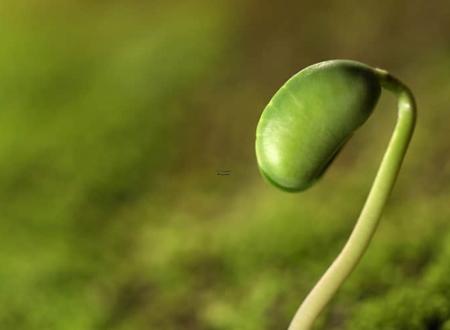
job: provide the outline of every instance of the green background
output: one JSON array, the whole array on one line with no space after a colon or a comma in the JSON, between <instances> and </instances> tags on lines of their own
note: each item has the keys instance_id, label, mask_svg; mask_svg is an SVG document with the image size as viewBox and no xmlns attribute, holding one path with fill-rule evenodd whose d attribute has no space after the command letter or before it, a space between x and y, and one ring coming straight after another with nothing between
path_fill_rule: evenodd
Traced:
<instances>
[{"instance_id":1,"label":"green background","mask_svg":"<svg viewBox=\"0 0 450 330\"><path fill-rule=\"evenodd\" d=\"M161 1L109 1L1 0L0 11L0 330L145 330L149 329L224 330L286 329L298 305L342 247L358 215L394 125L396 116L395 99L386 92L368 122L351 140L319 183L301 194L287 194L267 184L258 173L254 152L255 129L260 113L278 87L301 68L326 59L349 58L387 69L406 82L416 94L419 110L418 125L402 171L372 245L363 260L317 323L317 329L450 330L450 110L450 6L444 1L366 1L340 0L318 1ZM232 170L229 176L216 175L219 170Z\"/></svg>"}]
</instances>

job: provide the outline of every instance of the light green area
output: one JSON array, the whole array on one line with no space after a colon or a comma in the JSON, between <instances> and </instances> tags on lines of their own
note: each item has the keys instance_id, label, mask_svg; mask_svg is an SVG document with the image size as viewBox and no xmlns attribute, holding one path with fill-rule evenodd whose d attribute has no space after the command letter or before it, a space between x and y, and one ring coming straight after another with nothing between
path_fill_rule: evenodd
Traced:
<instances>
[{"instance_id":1,"label":"light green area","mask_svg":"<svg viewBox=\"0 0 450 330\"><path fill-rule=\"evenodd\" d=\"M308 192L288 195L266 184L258 173L254 153L255 125L265 104L278 87L301 67L328 58L351 58L392 71L412 88L421 110L415 135L403 169L369 251L317 324L317 329L448 329L450 314L450 184L450 144L448 139L450 72L448 41L437 32L450 30L445 8L413 4L400 18L396 2L391 5L373 1L355 8L352 1L331 1L327 8L293 2L282 8L258 2L164 1L97 2L83 1L4 1L0 2L0 238L0 329L13 330L154 330L285 329L299 304L342 247L360 210L393 127L396 115L394 99L384 95L364 130L354 136L328 173ZM231 169L231 176L216 176L219 169Z\"/></svg>"},{"instance_id":2,"label":"light green area","mask_svg":"<svg viewBox=\"0 0 450 330\"><path fill-rule=\"evenodd\" d=\"M378 100L381 87L373 69L355 61L332 60L311 65L292 77L277 91L264 110L258 123L256 134L256 155L261 172L270 182L284 190L291 191L301 191L309 187L323 174L334 158L351 136L369 117Z\"/></svg>"}]
</instances>

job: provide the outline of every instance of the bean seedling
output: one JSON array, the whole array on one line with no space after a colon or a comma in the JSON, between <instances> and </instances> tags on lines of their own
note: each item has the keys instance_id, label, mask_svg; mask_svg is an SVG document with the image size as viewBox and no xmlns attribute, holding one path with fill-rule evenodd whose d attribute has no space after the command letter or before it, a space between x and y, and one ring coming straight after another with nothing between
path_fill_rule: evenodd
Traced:
<instances>
[{"instance_id":1,"label":"bean seedling","mask_svg":"<svg viewBox=\"0 0 450 330\"><path fill-rule=\"evenodd\" d=\"M269 182L286 191L302 191L314 184L322 175L356 129L368 119L376 104L383 88L392 92L398 97L398 118L394 131L358 220L346 244L338 256L309 294L297 311L288 330L310 330L315 320L359 262L367 248L376 229L383 209L394 184L414 130L416 115L416 108L414 98L409 88L386 71L368 66L358 62L346 60L331 60L312 65L302 70L291 78L278 90L262 113L256 132L256 153L260 172Z\"/></svg>"}]
</instances>

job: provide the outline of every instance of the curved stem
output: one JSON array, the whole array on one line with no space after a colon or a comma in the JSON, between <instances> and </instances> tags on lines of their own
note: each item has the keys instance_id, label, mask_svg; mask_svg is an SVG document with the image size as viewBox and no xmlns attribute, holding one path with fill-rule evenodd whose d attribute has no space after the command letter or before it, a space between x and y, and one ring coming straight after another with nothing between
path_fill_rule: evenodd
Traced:
<instances>
[{"instance_id":1,"label":"curved stem","mask_svg":"<svg viewBox=\"0 0 450 330\"><path fill-rule=\"evenodd\" d=\"M385 71L378 69L374 69L382 86L398 96L398 119L392 136L364 206L357 222L349 238L342 251L306 298L296 313L290 325L288 330L309 330L319 314L332 298L338 289L356 266L365 252L377 227L384 206L392 189L414 130L416 115L416 107L413 95L405 85Z\"/></svg>"}]
</instances>

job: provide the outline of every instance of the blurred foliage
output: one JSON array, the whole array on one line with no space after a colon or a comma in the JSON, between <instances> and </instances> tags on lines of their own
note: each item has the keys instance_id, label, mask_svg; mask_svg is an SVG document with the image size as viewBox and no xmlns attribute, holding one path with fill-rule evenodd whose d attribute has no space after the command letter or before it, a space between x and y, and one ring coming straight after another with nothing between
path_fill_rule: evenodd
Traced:
<instances>
[{"instance_id":1,"label":"blurred foliage","mask_svg":"<svg viewBox=\"0 0 450 330\"><path fill-rule=\"evenodd\" d=\"M384 96L373 117L346 147L319 185L302 194L286 194L264 183L256 169L253 144L256 124L262 108L282 82L305 65L331 58L350 58L388 69L408 83L416 94L419 106L419 124L400 177L380 227L365 258L316 325L318 329L450 329L450 144L448 133L450 94L450 6L442 1L364 1L356 6L353 1L295 2L223 1L99 1L5 0L0 3L0 260L0 328L13 330L158 329L285 329L298 305L341 248L351 230L369 188L395 120L395 103L390 96ZM231 176L216 176L219 169L231 169Z\"/></svg>"}]
</instances>

